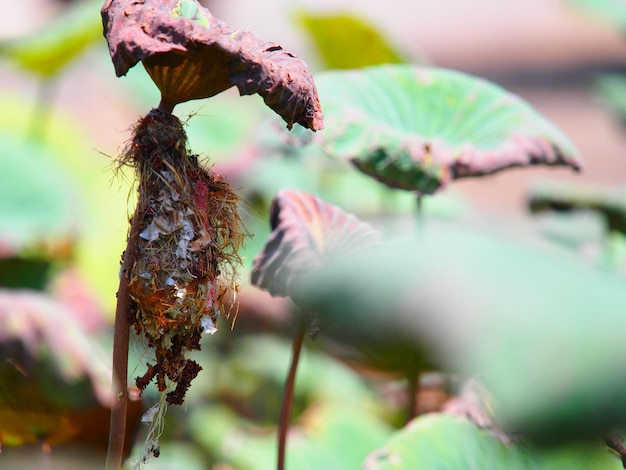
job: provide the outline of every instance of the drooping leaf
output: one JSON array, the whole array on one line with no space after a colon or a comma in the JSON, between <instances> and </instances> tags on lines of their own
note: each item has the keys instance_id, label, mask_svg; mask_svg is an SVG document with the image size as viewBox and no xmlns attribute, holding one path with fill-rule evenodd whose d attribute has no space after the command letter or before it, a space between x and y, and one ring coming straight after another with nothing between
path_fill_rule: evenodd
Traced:
<instances>
[{"instance_id":1,"label":"drooping leaf","mask_svg":"<svg viewBox=\"0 0 626 470\"><path fill-rule=\"evenodd\" d=\"M108 0L102 10L105 33L117 76L125 75L129 68L142 60L148 72L161 91L163 108L172 108L180 102L213 96L235 85L241 94L260 94L267 105L286 121L289 129L295 122L315 131L323 128L323 120L315 86L310 71L304 62L274 43L262 42L247 30L233 31L195 0L148 0L141 2L130 0Z\"/></svg>"},{"instance_id":2,"label":"drooping leaf","mask_svg":"<svg viewBox=\"0 0 626 470\"><path fill-rule=\"evenodd\" d=\"M0 257L18 254L22 249L66 244L74 238L79 227L77 202L72 186L64 172L54 163L54 159L43 146L17 139L17 135L1 132L3 144L0 150L0 163L3 169L0 173Z\"/></svg>"},{"instance_id":3,"label":"drooping leaf","mask_svg":"<svg viewBox=\"0 0 626 470\"><path fill-rule=\"evenodd\" d=\"M37 443L41 438L50 443L64 442L76 437L77 429L72 425L71 412L81 410L98 405L106 406L110 405L110 371L105 362L103 353L97 346L77 325L67 307L43 294L27 290L0 289L0 410L0 438L6 442L21 443L26 442Z\"/></svg>"},{"instance_id":4,"label":"drooping leaf","mask_svg":"<svg viewBox=\"0 0 626 470\"><path fill-rule=\"evenodd\" d=\"M491 435L489 431L480 429L466 420L441 414L423 415L411 422L408 426L394 434L384 447L370 455L363 466L364 470L451 470L460 469L555 470L561 468L580 470L591 468L599 470L618 470L621 466L618 460L610 455L599 442L595 445L589 444L553 451L542 451L520 444L504 444Z\"/></svg>"},{"instance_id":5,"label":"drooping leaf","mask_svg":"<svg viewBox=\"0 0 626 470\"><path fill-rule=\"evenodd\" d=\"M276 195L270 210L270 222L273 231L263 250L255 259L252 274L252 283L268 291L273 295L298 297L292 286L300 281L303 273L315 270L326 260L340 256L352 250L365 248L380 242L379 234L368 225L352 215L344 212L338 207L326 203L316 196L298 191L282 190Z\"/></svg>"},{"instance_id":6,"label":"drooping leaf","mask_svg":"<svg viewBox=\"0 0 626 470\"><path fill-rule=\"evenodd\" d=\"M322 72L316 78L328 128L316 138L330 155L350 160L360 170L389 186L428 194L434 192L456 178L488 175L507 168L530 165L567 165L578 171L582 164L577 151L567 137L519 97L487 81L449 70L410 65L386 65L354 71Z\"/></svg>"},{"instance_id":7,"label":"drooping leaf","mask_svg":"<svg viewBox=\"0 0 626 470\"><path fill-rule=\"evenodd\" d=\"M303 11L296 16L298 21L310 35L326 69L350 69L382 64L401 63L408 62L405 58L372 24L350 13L322 14L316 14Z\"/></svg>"},{"instance_id":8,"label":"drooping leaf","mask_svg":"<svg viewBox=\"0 0 626 470\"><path fill-rule=\"evenodd\" d=\"M528 199L528 206L531 211L537 213L547 211L569 212L574 211L594 211L603 217L609 230L626 234L626 188L614 188L603 186L584 185L568 183L557 181L545 181L537 184L531 189Z\"/></svg>"},{"instance_id":9,"label":"drooping leaf","mask_svg":"<svg viewBox=\"0 0 626 470\"><path fill-rule=\"evenodd\" d=\"M44 78L48 78L57 74L71 62L101 38L101 22L94 13L97 9L97 3L93 1L87 1L73 7L46 24L41 31L37 31L29 37L4 42L0 42L0 56L5 56L15 61L23 68Z\"/></svg>"},{"instance_id":10,"label":"drooping leaf","mask_svg":"<svg viewBox=\"0 0 626 470\"><path fill-rule=\"evenodd\" d=\"M392 328L396 335L391 342L385 323L372 320L368 327L350 329L350 317L328 316L318 325L317 311L305 300L310 288L308 284L311 278L328 263L339 263L343 257L367 252L381 243L381 235L368 224L313 195L296 191L283 190L277 194L270 211L271 233L262 252L255 258L251 279L253 284L266 290L273 295L288 296L305 311L312 321L311 332L316 333L320 330L324 336L343 346L351 345L340 352L345 359L360 362L386 370L407 372L413 370L423 362L422 346L414 343L411 336L404 336ZM379 290L375 284L365 283L361 288Z\"/></svg>"}]
</instances>

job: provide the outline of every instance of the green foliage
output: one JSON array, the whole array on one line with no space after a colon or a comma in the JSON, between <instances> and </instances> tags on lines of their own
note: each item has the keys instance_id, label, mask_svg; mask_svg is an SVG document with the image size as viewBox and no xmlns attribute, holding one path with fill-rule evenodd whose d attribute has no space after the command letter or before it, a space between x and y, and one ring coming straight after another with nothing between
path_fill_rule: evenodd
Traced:
<instances>
[{"instance_id":1,"label":"green foliage","mask_svg":"<svg viewBox=\"0 0 626 470\"><path fill-rule=\"evenodd\" d=\"M348 13L326 14L317 14L301 11L296 16L297 21L306 31L312 40L325 68L330 69L350 69L382 64L401 63L407 62L406 58L383 35L376 27L363 19Z\"/></svg>"},{"instance_id":2,"label":"green foliage","mask_svg":"<svg viewBox=\"0 0 626 470\"><path fill-rule=\"evenodd\" d=\"M594 211L602 217L608 230L615 231L626 235L626 190L622 188L613 188L605 186L580 185L553 181L543 181L535 184L530 192L528 204L531 211L538 212L553 210L565 212L570 211Z\"/></svg>"},{"instance_id":3,"label":"green foliage","mask_svg":"<svg viewBox=\"0 0 626 470\"><path fill-rule=\"evenodd\" d=\"M420 417L395 434L384 447L370 456L363 470L455 470L459 469L494 470L506 469L511 470L554 470L558 469L583 470L591 468L599 470L616 470L620 467L618 460L610 455L599 445L582 445L576 449L568 448L549 451L542 451L518 444L504 444L485 429L480 429L464 419L438 414L433 414Z\"/></svg>"},{"instance_id":4,"label":"green foliage","mask_svg":"<svg viewBox=\"0 0 626 470\"><path fill-rule=\"evenodd\" d=\"M626 77L618 74L601 74L594 84L596 92L600 99L615 115L620 121L622 125L626 125Z\"/></svg>"},{"instance_id":5,"label":"green foliage","mask_svg":"<svg viewBox=\"0 0 626 470\"><path fill-rule=\"evenodd\" d=\"M0 164L3 170L0 174L0 245L4 253L18 253L25 249L34 248L49 243L59 243L74 237L78 226L76 198L68 177L55 163L48 149L37 143L25 141L14 134L0 131L0 138L3 143L0 153Z\"/></svg>"},{"instance_id":6,"label":"green foliage","mask_svg":"<svg viewBox=\"0 0 626 470\"><path fill-rule=\"evenodd\" d=\"M6 136L0 154L0 160L7 161L6 168L16 167L15 174L10 171L1 172L0 180L7 180L0 187L0 193L4 194L0 203L0 211L7 211L7 217L24 219L10 226L8 219L0 225L0 240L8 236L17 243L21 236L20 246L25 247L37 242L37 237L44 237L40 242L59 241L72 237L72 247L76 263L102 297L104 305L114 306L114 294L118 286L119 259L126 233L129 195L129 185L122 172L115 176L108 170L113 169L112 157L103 155L94 150L89 135L74 118L57 110L48 125L45 142L26 136L31 113L26 96L0 94L5 112L0 115L0 134ZM26 206L17 196L21 194L30 201Z\"/></svg>"},{"instance_id":7,"label":"green foliage","mask_svg":"<svg viewBox=\"0 0 626 470\"><path fill-rule=\"evenodd\" d=\"M520 98L487 81L444 69L400 65L373 67L358 71L320 73L316 78L327 128L318 138L323 149L330 155L349 160L361 171L392 187L431 194L454 178L491 174L505 168L532 164L565 165L578 169L582 165L577 151L567 137Z\"/></svg>"},{"instance_id":8,"label":"green foliage","mask_svg":"<svg viewBox=\"0 0 626 470\"><path fill-rule=\"evenodd\" d=\"M579 9L581 13L585 13L614 27L622 32L626 32L626 6L623 1L619 0L567 0L567 2L577 9Z\"/></svg>"},{"instance_id":9,"label":"green foliage","mask_svg":"<svg viewBox=\"0 0 626 470\"><path fill-rule=\"evenodd\" d=\"M44 27L43 31L38 31L29 37L0 43L0 55L11 59L25 69L43 78L49 78L56 75L98 40L103 42L102 33L102 23L97 13L99 6L99 2L88 1L81 3L80 7L73 7L65 13L60 15Z\"/></svg>"},{"instance_id":10,"label":"green foliage","mask_svg":"<svg viewBox=\"0 0 626 470\"><path fill-rule=\"evenodd\" d=\"M176 4L171 13L173 18L184 17L192 19L195 22L204 27L209 27L209 21L206 14L204 10L201 10L199 4L192 0L179 0Z\"/></svg>"},{"instance_id":11,"label":"green foliage","mask_svg":"<svg viewBox=\"0 0 626 470\"><path fill-rule=\"evenodd\" d=\"M508 429L545 443L559 442L574 438L599 436L609 428L626 424L626 407L618 397L626 392L624 369L612 359L626 353L620 337L624 321L621 307L626 301L626 290L622 276L592 269L575 257L553 249L527 247L463 227L436 227L432 223L422 239L393 240L386 246L329 265L311 277L309 297L304 307L320 314L322 324L333 322L344 333L343 342L380 351L404 337L424 347L424 353L444 370L485 377L487 387L495 396L498 422Z\"/></svg>"},{"instance_id":12,"label":"green foliage","mask_svg":"<svg viewBox=\"0 0 626 470\"><path fill-rule=\"evenodd\" d=\"M212 400L198 408L190 418L190 434L218 462L226 463L240 469L275 469L275 424L277 420L281 390L289 360L289 344L269 335L243 338L230 345L232 349L225 361L219 360L211 365L215 373L215 379L204 392L215 396L228 398L220 402ZM354 372L331 358L307 348L303 352L296 388L294 425L287 458L289 468L330 468L334 469L357 468L372 448L383 444L390 434L390 426L380 418L380 408L375 402L375 396Z\"/></svg>"},{"instance_id":13,"label":"green foliage","mask_svg":"<svg viewBox=\"0 0 626 470\"><path fill-rule=\"evenodd\" d=\"M296 149L268 134L268 119L256 102L224 94L204 109L190 104L181 109L192 116L187 127L192 147L240 188L253 238L244 256L248 265L269 234L266 221L269 202L280 189L295 188L312 192L349 211L369 217L393 237L379 248L304 270L304 307L320 314L322 337L305 348L298 376L287 458L288 469L354 469L410 469L615 469L622 465L603 448L599 436L626 423L624 355L624 278L612 270L626 257L626 247L622 232L623 193L619 190L597 188L588 192L540 194L549 209L569 207L576 213L543 214L528 230L546 235L547 243L507 236L507 241L463 223L480 215L446 193L426 201L425 226L420 237L398 237L393 230L414 231L415 220L401 215L414 210L415 194L391 189L350 168L350 163L391 186L430 194L457 177L488 174L510 166L532 163L580 165L580 157L568 138L523 101L495 85L453 71L404 65L319 74L318 83L327 129L309 138L321 144ZM1 96L4 112L0 117L0 255L0 286L43 289L49 280L49 263L32 256L38 246L69 240L81 270L105 296L111 312L118 280L119 258L127 228L128 189L123 177L111 177L112 160L97 154L83 129L59 111L48 124L46 141L26 136L31 101L22 96ZM289 354L288 343L275 334L231 339L224 320L217 335L208 339L199 360L205 369L190 392L188 409L169 413L179 419L164 432L160 457L146 467L155 470L223 467L260 470L275 468L277 416ZM37 336L26 328L41 325L48 341L35 351L44 366L33 370L33 383L4 359L0 384L0 419L6 419L6 405L89 406L106 380L96 350L62 306L47 299L23 311L12 297L5 305L12 319L0 329L24 340ZM332 358L329 352L354 364L402 370L420 363L447 373L481 376L493 398L489 401L497 427L522 434L520 442L504 444L488 431L465 420L441 414L424 416L392 434L390 420L399 405L353 370ZM406 60L375 26L348 15L301 14L298 19L314 41L326 68L353 68ZM57 75L102 35L96 6L90 4L70 20L63 17L35 37L0 45L0 53L43 79ZM65 422L48 420L48 410L36 410L35 433L9 435L15 443L38 438L43 425L65 436ZM613 75L599 82L601 95L617 108L623 107L623 78ZM195 1L178 1L168 14L208 26ZM333 213L329 232L302 224L305 236L318 241L344 228ZM577 256L590 242L601 247L599 256L618 261L592 264ZM591 8L600 6L621 26L620 2L575 1ZM147 94L146 81L130 77L132 93ZM20 407L13 423L30 425ZM145 362L140 351L132 374ZM441 224L431 214L454 220ZM26 321L33 312L40 314L35 322ZM155 103L153 93L141 106ZM321 150L339 158L327 160Z\"/></svg>"}]
</instances>

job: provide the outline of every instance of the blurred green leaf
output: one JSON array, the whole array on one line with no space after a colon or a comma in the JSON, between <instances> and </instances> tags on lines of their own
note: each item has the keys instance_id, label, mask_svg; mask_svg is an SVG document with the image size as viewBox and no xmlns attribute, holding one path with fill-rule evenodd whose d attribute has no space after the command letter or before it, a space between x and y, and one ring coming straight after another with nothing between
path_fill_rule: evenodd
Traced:
<instances>
[{"instance_id":1,"label":"blurred green leaf","mask_svg":"<svg viewBox=\"0 0 626 470\"><path fill-rule=\"evenodd\" d=\"M77 266L102 296L103 303L114 310L115 296L119 282L119 261L126 239L129 209L133 201L134 193L130 193L130 179L126 178L123 171L116 176L111 172L114 167L113 156L100 153L90 139L90 133L75 120L59 110L55 111L54 119L50 120L45 144L26 136L31 110L23 105L27 96L0 94L0 100L3 104L5 112L0 114L0 134L4 136L5 143L0 152L0 159L25 160L20 163L12 162L8 165L38 166L39 157L36 161L31 156L39 156L44 163L33 175L45 178L44 187L59 186L62 194L69 198L65 203L58 205L45 217L50 217L59 210L64 216L54 220L55 226L71 222L77 227L76 220L80 221L80 237L74 246ZM48 193L43 200L35 200L32 204L48 206L55 196ZM17 201L11 194L8 199L4 198L0 203L11 205ZM12 177L8 171L1 174L0 179ZM9 187L3 184L0 188L0 194ZM23 191L34 183L26 181ZM29 155L29 149L35 149L36 153ZM41 187L35 190L41 195ZM51 176L62 175L60 179Z\"/></svg>"},{"instance_id":2,"label":"blurred green leaf","mask_svg":"<svg viewBox=\"0 0 626 470\"><path fill-rule=\"evenodd\" d=\"M505 445L485 430L481 430L466 420L441 414L423 415L394 435L383 448L370 455L364 466L364 470L455 470L460 469L493 470L554 470L558 469L579 470L593 469L598 470L618 470L622 464L599 444L595 445L586 445L554 451L544 452L522 445L515 444Z\"/></svg>"},{"instance_id":3,"label":"blurred green leaf","mask_svg":"<svg viewBox=\"0 0 626 470\"><path fill-rule=\"evenodd\" d=\"M25 69L44 78L48 78L57 74L72 61L98 40L104 41L102 34L102 22L98 13L100 6L99 2L85 1L73 6L45 25L42 30L36 32L28 37L0 43L0 54L13 60Z\"/></svg>"},{"instance_id":4,"label":"blurred green leaf","mask_svg":"<svg viewBox=\"0 0 626 470\"><path fill-rule=\"evenodd\" d=\"M47 254L37 254L37 256L29 256L23 257L17 256L6 258L0 257L0 287L13 288L28 288L43 291L47 285L49 279L49 275L53 264L51 259L41 259L54 257Z\"/></svg>"},{"instance_id":5,"label":"blurred green leaf","mask_svg":"<svg viewBox=\"0 0 626 470\"><path fill-rule=\"evenodd\" d=\"M213 382L214 394L221 398L221 404L211 403L202 406L190 416L190 435L211 454L214 461L228 464L237 469L249 469L258 470L275 468L276 450L276 427L284 378L290 359L290 343L268 335L243 337L230 346L231 353L225 358L214 363L215 378ZM302 353L295 393L295 406L288 448L288 468L308 469L319 468L341 469L356 468L371 449L382 444L390 433L390 428L380 417L380 404L373 393L356 373L336 360L305 347ZM271 415L269 419L258 419L262 414Z\"/></svg>"},{"instance_id":6,"label":"blurred green leaf","mask_svg":"<svg viewBox=\"0 0 626 470\"><path fill-rule=\"evenodd\" d=\"M585 13L592 17L602 21L616 28L622 32L626 32L626 4L621 0L566 0L566 2L580 11L581 13Z\"/></svg>"},{"instance_id":7,"label":"blurred green leaf","mask_svg":"<svg viewBox=\"0 0 626 470\"><path fill-rule=\"evenodd\" d=\"M378 249L346 257L311 276L308 293L301 294L308 308L320 315L322 325L334 324L334 331L343 332L342 343L374 348L382 352L402 340L422 349L426 357L445 370L484 377L487 387L495 396L498 422L507 430L519 432L544 443L558 442L582 436L599 436L608 429L626 424L626 406L621 398L626 391L626 372L617 358L626 355L626 346L621 337L626 325L623 307L626 303L626 285L622 276L594 269L573 256L562 251L543 249L500 239L462 226L431 223L421 239L397 239Z\"/></svg>"},{"instance_id":8,"label":"blurred green leaf","mask_svg":"<svg viewBox=\"0 0 626 470\"><path fill-rule=\"evenodd\" d=\"M390 431L389 427L378 419L366 413L359 413L349 407L334 405L327 403L317 403L292 427L289 437L286 460L287 468L343 470L350 468L357 468L371 450L381 445L388 438ZM271 428L258 429L218 405L199 410L192 415L189 423L191 435L213 455L215 460L232 466L238 470L270 470L276 467L276 445L275 430Z\"/></svg>"},{"instance_id":9,"label":"blurred green leaf","mask_svg":"<svg viewBox=\"0 0 626 470\"><path fill-rule=\"evenodd\" d=\"M594 82L594 91L604 105L605 104L612 111L620 121L622 125L626 125L626 77L620 74L610 74L606 73L599 76Z\"/></svg>"},{"instance_id":10,"label":"blurred green leaf","mask_svg":"<svg viewBox=\"0 0 626 470\"><path fill-rule=\"evenodd\" d=\"M4 170L0 174L0 250L4 255L17 253L28 248L35 248L47 244L60 243L75 237L78 227L76 194L66 174L54 163L54 159L45 147L31 142L25 142L13 134L5 132L0 128L0 134L3 144L0 153L0 164Z\"/></svg>"},{"instance_id":11,"label":"blurred green leaf","mask_svg":"<svg viewBox=\"0 0 626 470\"><path fill-rule=\"evenodd\" d=\"M626 234L626 188L618 187L614 188L606 186L576 184L558 181L545 181L535 183L531 189L528 198L528 205L531 212L557 211L561 212L580 211L594 211L603 217L609 230Z\"/></svg>"},{"instance_id":12,"label":"blurred green leaf","mask_svg":"<svg viewBox=\"0 0 626 470\"><path fill-rule=\"evenodd\" d=\"M600 214L590 211L581 210L573 213L552 212L540 213L535 215L535 219L540 233L547 238L566 247L576 250L580 250L591 244L595 244L599 245L604 242L607 230L606 224L604 218Z\"/></svg>"},{"instance_id":13,"label":"blurred green leaf","mask_svg":"<svg viewBox=\"0 0 626 470\"><path fill-rule=\"evenodd\" d=\"M579 170L581 162L576 149L566 136L520 98L489 82L451 70L414 66L392 65L367 68L359 71L324 72L317 75L316 81L324 111L326 130L315 137L329 155L349 160L363 172L392 187L427 193L431 193L457 178L490 174L511 167L539 164L550 165L566 165Z\"/></svg>"},{"instance_id":14,"label":"blurred green leaf","mask_svg":"<svg viewBox=\"0 0 626 470\"><path fill-rule=\"evenodd\" d=\"M313 41L325 68L330 69L346 69L359 68L373 65L408 62L405 58L377 29L374 25L350 13L316 14L301 10L296 16L298 22L306 31Z\"/></svg>"}]
</instances>

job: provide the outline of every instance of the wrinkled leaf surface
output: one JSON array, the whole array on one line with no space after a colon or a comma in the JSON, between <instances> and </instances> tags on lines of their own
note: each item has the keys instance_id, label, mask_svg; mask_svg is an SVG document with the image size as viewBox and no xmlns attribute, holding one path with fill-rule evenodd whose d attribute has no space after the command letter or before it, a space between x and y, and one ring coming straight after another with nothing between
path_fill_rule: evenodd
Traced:
<instances>
[{"instance_id":1,"label":"wrinkled leaf surface","mask_svg":"<svg viewBox=\"0 0 626 470\"><path fill-rule=\"evenodd\" d=\"M233 31L194 0L121 0L113 2L109 0L102 9L104 29L117 76L125 75L129 68L141 61L161 91L163 103L168 107L184 101L212 96L236 85L241 95L259 93L267 105L285 120L289 128L296 122L315 131L323 127L321 111L313 78L305 63L276 44L261 41L247 30Z\"/></svg>"}]
</instances>

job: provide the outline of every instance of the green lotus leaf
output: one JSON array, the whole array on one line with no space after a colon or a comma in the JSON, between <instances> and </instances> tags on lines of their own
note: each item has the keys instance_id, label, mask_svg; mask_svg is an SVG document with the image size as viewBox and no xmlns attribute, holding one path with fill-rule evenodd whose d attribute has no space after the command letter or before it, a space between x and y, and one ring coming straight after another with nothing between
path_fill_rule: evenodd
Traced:
<instances>
[{"instance_id":1,"label":"green lotus leaf","mask_svg":"<svg viewBox=\"0 0 626 470\"><path fill-rule=\"evenodd\" d=\"M363 470L433 470L479 469L490 470L502 469L513 470L554 470L558 469L583 470L590 468L601 470L618 470L621 466L618 460L610 455L600 444L585 444L553 451L541 451L522 444L504 444L496 438L487 430L478 428L467 420L441 414L432 414L420 417L392 436L384 447L370 455L363 466Z\"/></svg>"},{"instance_id":2,"label":"green lotus leaf","mask_svg":"<svg viewBox=\"0 0 626 470\"><path fill-rule=\"evenodd\" d=\"M3 144L0 153L0 164L4 170L0 172L0 256L4 256L16 254L25 249L35 248L48 244L63 243L75 237L79 224L78 218L79 208L73 186L66 174L55 163L54 157L50 155L46 148L31 142L26 142L12 134L1 132Z\"/></svg>"},{"instance_id":3,"label":"green lotus leaf","mask_svg":"<svg viewBox=\"0 0 626 470\"><path fill-rule=\"evenodd\" d=\"M314 14L302 10L296 17L312 39L326 69L350 69L382 64L401 63L408 62L405 58L375 27L364 20L348 13L328 14Z\"/></svg>"},{"instance_id":4,"label":"green lotus leaf","mask_svg":"<svg viewBox=\"0 0 626 470\"><path fill-rule=\"evenodd\" d=\"M97 5L92 1L87 1L61 14L45 25L41 31L36 31L33 35L20 39L0 42L0 55L10 58L29 71L46 78L56 75L72 61L94 44L98 40L102 40L102 25L94 11L97 11Z\"/></svg>"},{"instance_id":5,"label":"green lotus leaf","mask_svg":"<svg viewBox=\"0 0 626 470\"><path fill-rule=\"evenodd\" d=\"M488 175L507 168L530 165L566 165L578 171L582 165L578 152L568 138L522 99L492 83L451 70L409 65L387 65L352 71L332 71L320 73L316 78L327 126L327 130L316 137L329 155L350 160L360 170L389 186L426 194L434 192L456 178Z\"/></svg>"},{"instance_id":6,"label":"green lotus leaf","mask_svg":"<svg viewBox=\"0 0 626 470\"><path fill-rule=\"evenodd\" d=\"M304 470L314 470L318 469L339 470L358 468L371 449L381 445L389 435L389 426L380 419L359 408L325 402L319 402L311 406L306 415L293 426L289 439L286 456L286 467ZM196 411L191 415L189 427L192 436L216 461L241 470L270 470L276 468L276 446L274 429L255 427L223 406L214 405Z\"/></svg>"},{"instance_id":7,"label":"green lotus leaf","mask_svg":"<svg viewBox=\"0 0 626 470\"><path fill-rule=\"evenodd\" d=\"M342 344L386 350L402 342L422 348L425 359L440 370L480 376L494 397L496 423L506 431L520 433L533 440L547 444L583 437L599 437L612 428L621 429L626 423L626 406L620 398L626 391L626 373L616 357L622 357L626 351L621 335L626 323L623 313L626 291L623 276L590 266L578 257L553 245L517 243L459 225L431 223L420 238L398 238L319 268L308 280L308 293L301 293L300 301L305 308L317 314L322 325L331 324L344 335Z\"/></svg>"}]
</instances>

